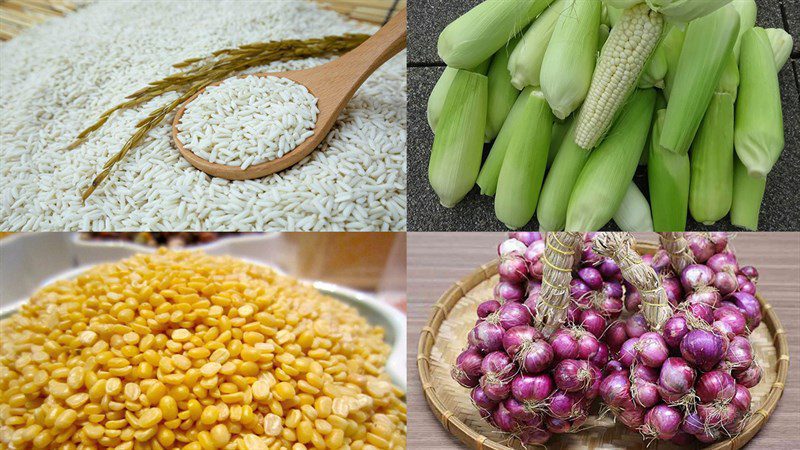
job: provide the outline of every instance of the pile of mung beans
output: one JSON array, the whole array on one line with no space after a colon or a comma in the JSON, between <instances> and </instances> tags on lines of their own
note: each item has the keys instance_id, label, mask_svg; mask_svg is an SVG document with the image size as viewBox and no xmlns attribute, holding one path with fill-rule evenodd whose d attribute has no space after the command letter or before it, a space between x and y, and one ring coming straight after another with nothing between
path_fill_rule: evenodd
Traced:
<instances>
[{"instance_id":1,"label":"pile of mung beans","mask_svg":"<svg viewBox=\"0 0 800 450\"><path fill-rule=\"evenodd\" d=\"M390 350L379 327L370 326L356 310L293 279L233 258L208 256L202 253L160 250L152 255L139 255L115 264L99 265L71 280L59 281L40 290L16 314L0 322L0 443L9 448L234 450L273 449L383 449L406 448L406 408L403 392L392 384L383 369Z\"/></svg>"}]
</instances>

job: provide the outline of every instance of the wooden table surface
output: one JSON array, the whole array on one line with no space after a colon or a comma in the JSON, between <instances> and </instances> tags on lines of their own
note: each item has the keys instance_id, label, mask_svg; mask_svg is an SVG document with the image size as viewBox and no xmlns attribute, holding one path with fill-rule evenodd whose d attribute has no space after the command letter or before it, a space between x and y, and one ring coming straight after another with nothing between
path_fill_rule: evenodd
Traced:
<instances>
[{"instance_id":1,"label":"wooden table surface","mask_svg":"<svg viewBox=\"0 0 800 450\"><path fill-rule=\"evenodd\" d=\"M408 398L409 449L451 449L466 448L456 438L446 432L430 411L421 390L416 363L416 353L420 331L429 318L431 307L442 293L453 283L496 256L496 246L504 237L504 233L408 233L408 365L409 369ZM732 242L740 263L757 266L760 273L759 292L772 304L788 334L791 362L791 368L783 396L769 421L745 448L752 449L785 449L798 448L798 425L800 421L800 372L797 368L800 360L800 233L738 233ZM642 240L657 241L654 233L636 236Z\"/></svg>"}]
</instances>

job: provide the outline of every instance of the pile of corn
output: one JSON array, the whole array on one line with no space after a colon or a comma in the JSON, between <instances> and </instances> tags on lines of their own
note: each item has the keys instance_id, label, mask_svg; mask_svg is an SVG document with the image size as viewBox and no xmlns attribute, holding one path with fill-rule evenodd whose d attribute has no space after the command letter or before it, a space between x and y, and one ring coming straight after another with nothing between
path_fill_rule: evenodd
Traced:
<instances>
[{"instance_id":1,"label":"pile of corn","mask_svg":"<svg viewBox=\"0 0 800 450\"><path fill-rule=\"evenodd\" d=\"M478 184L482 194L495 197L495 216L512 230L527 226L535 214L542 230L595 231L613 220L623 231L684 231L688 215L709 226L730 214L733 225L756 230L767 177L785 148L778 71L785 65L794 44L785 30L756 27L757 6L754 0L486 0L447 26L438 38L438 53L447 66L428 99L428 121L435 134L429 165L429 181L444 207L454 207ZM638 165L648 164L649 202L632 181ZM493 142L486 161L482 161L484 142Z\"/></svg>"},{"instance_id":2,"label":"pile of corn","mask_svg":"<svg viewBox=\"0 0 800 450\"><path fill-rule=\"evenodd\" d=\"M214 449L375 449L406 448L406 409L403 392L392 385L383 369L390 347L382 341L382 329L370 326L354 309L292 279L232 258L207 256L199 252L160 252L136 256L118 263L98 266L72 280L56 282L36 293L19 313L0 322L3 337L0 347L0 440L5 448L84 448L209 450Z\"/></svg>"}]
</instances>

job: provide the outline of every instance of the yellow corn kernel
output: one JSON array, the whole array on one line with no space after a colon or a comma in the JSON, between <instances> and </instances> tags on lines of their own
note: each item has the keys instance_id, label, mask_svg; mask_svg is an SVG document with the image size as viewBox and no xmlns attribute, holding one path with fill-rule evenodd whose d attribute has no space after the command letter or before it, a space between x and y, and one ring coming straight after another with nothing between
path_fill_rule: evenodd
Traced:
<instances>
[{"instance_id":1,"label":"yellow corn kernel","mask_svg":"<svg viewBox=\"0 0 800 450\"><path fill-rule=\"evenodd\" d=\"M215 405L209 405L204 408L200 418L200 423L208 425L215 423L218 420L219 412Z\"/></svg>"}]
</instances>

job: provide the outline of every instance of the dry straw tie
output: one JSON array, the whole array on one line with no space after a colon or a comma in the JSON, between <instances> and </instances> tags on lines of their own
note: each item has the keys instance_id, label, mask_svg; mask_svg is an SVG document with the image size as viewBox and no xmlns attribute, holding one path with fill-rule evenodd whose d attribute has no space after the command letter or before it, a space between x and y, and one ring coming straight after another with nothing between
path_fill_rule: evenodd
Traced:
<instances>
[{"instance_id":1,"label":"dry straw tie","mask_svg":"<svg viewBox=\"0 0 800 450\"><path fill-rule=\"evenodd\" d=\"M575 263L575 257L580 254L579 245L582 240L582 234L575 232L553 232L546 235L546 248L542 257L543 265L542 287L536 306L536 324L545 336L549 336L559 328L565 319L570 296L569 288L572 277L571 273Z\"/></svg>"},{"instance_id":2,"label":"dry straw tie","mask_svg":"<svg viewBox=\"0 0 800 450\"><path fill-rule=\"evenodd\" d=\"M659 233L659 238L662 245L668 254L672 267L679 276L685 267L695 263L687 242L683 233L674 232Z\"/></svg>"}]
</instances>

